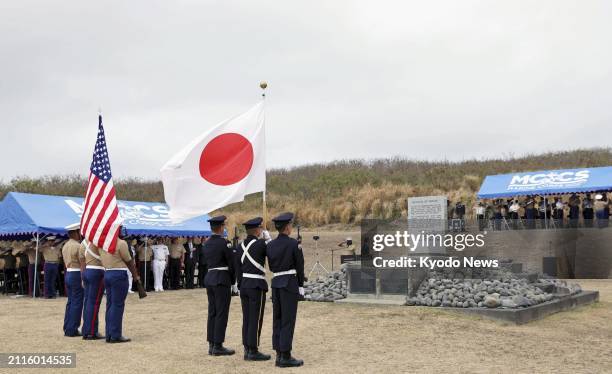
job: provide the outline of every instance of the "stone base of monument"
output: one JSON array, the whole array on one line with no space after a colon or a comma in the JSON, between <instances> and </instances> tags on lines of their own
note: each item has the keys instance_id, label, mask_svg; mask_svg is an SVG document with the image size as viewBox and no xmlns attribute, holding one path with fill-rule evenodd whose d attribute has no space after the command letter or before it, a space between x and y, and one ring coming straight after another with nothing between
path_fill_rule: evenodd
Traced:
<instances>
[{"instance_id":1,"label":"stone base of monument","mask_svg":"<svg viewBox=\"0 0 612 374\"><path fill-rule=\"evenodd\" d=\"M366 304L389 305L395 305L402 306L406 304L406 299L405 295L383 295L378 297L373 294L348 294L346 298L333 301L336 303L349 303Z\"/></svg>"},{"instance_id":2,"label":"stone base of monument","mask_svg":"<svg viewBox=\"0 0 612 374\"><path fill-rule=\"evenodd\" d=\"M435 308L448 311L467 314L477 315L496 320L513 323L518 325L523 324L540 319L555 313L565 311L577 307L594 303L599 301L599 291L583 291L573 295L564 296L547 302L524 308L513 309L495 308L491 309L487 308L467 308L441 307Z\"/></svg>"}]
</instances>

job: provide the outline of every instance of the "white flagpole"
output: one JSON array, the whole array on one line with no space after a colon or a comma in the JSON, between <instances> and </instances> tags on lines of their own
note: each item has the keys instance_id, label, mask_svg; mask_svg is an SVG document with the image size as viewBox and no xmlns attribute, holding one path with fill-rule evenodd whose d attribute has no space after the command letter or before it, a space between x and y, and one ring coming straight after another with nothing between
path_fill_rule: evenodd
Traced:
<instances>
[{"instance_id":1,"label":"white flagpole","mask_svg":"<svg viewBox=\"0 0 612 374\"><path fill-rule=\"evenodd\" d=\"M266 194L266 190L265 186L263 191L262 194L262 210L263 226L264 230L267 230L267 222L268 218L267 209ZM260 81L260 87L262 90L262 101L265 101L266 96L265 91L268 85L266 81L262 81L261 83ZM263 124L264 138L265 136L265 113L264 115L264 126ZM267 184L267 178L266 180L266 184ZM263 151L265 152L265 148Z\"/></svg>"}]
</instances>

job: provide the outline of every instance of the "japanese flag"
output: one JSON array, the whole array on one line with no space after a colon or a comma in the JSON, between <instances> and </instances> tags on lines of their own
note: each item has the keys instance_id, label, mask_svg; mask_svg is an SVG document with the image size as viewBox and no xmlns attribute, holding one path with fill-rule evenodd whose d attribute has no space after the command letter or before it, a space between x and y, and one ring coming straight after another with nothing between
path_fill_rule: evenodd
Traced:
<instances>
[{"instance_id":1,"label":"japanese flag","mask_svg":"<svg viewBox=\"0 0 612 374\"><path fill-rule=\"evenodd\" d=\"M181 221L211 212L232 203L243 201L245 195L265 190L266 183L265 166L265 154L264 105L263 101L244 113L222 122L200 136L178 152L161 168L165 199L170 209L170 218L174 221Z\"/></svg>"}]
</instances>

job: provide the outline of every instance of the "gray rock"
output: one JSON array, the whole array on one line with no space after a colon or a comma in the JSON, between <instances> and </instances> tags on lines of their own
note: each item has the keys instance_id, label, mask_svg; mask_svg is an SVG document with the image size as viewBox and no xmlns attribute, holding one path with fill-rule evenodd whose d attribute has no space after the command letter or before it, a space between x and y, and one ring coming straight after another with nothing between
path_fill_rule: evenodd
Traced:
<instances>
[{"instance_id":1,"label":"gray rock","mask_svg":"<svg viewBox=\"0 0 612 374\"><path fill-rule=\"evenodd\" d=\"M491 294L493 295L487 295L484 299L484 303L483 301L484 306L488 307L489 308L495 308L499 307L501 303L500 302L499 297L493 296L496 294Z\"/></svg>"}]
</instances>

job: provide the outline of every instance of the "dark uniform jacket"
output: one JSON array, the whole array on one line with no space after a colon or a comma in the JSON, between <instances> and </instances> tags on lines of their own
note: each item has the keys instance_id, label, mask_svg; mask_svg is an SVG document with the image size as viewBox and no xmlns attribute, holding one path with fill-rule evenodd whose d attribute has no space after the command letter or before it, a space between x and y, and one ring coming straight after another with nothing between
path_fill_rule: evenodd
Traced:
<instances>
[{"instance_id":1,"label":"dark uniform jacket","mask_svg":"<svg viewBox=\"0 0 612 374\"><path fill-rule=\"evenodd\" d=\"M248 254L260 265L265 268L266 246L265 240L256 238L255 236L249 235L245 240L236 250L236 274L239 288L268 290L266 279L246 278L242 276L243 273L247 273L261 275L266 275L251 262L246 255L244 258L244 262L241 261L244 251L243 246L245 247L254 240L255 242L249 246Z\"/></svg>"},{"instance_id":2,"label":"dark uniform jacket","mask_svg":"<svg viewBox=\"0 0 612 374\"><path fill-rule=\"evenodd\" d=\"M208 270L204 280L204 284L206 287L219 285L230 286L235 282L235 276L233 262L233 248L230 242L221 236L215 234L210 237L203 246L202 253L204 261L207 264ZM220 267L227 267L229 270L211 270Z\"/></svg>"},{"instance_id":3,"label":"dark uniform jacket","mask_svg":"<svg viewBox=\"0 0 612 374\"><path fill-rule=\"evenodd\" d=\"M193 252L190 252L189 243L184 243L185 252L184 257L184 262L187 263L191 263L196 264L198 263L201 250L200 245L195 245L197 244L192 243L194 250ZM193 255L190 259L190 253Z\"/></svg>"},{"instance_id":4,"label":"dark uniform jacket","mask_svg":"<svg viewBox=\"0 0 612 374\"><path fill-rule=\"evenodd\" d=\"M298 293L298 288L303 287L304 281L304 260L302 251L297 240L290 237L284 234L280 234L277 238L271 241L267 244L266 253L268 260L270 270L274 273L295 269L297 273L293 274L277 276L272 278L271 288L284 288L291 292Z\"/></svg>"}]
</instances>

